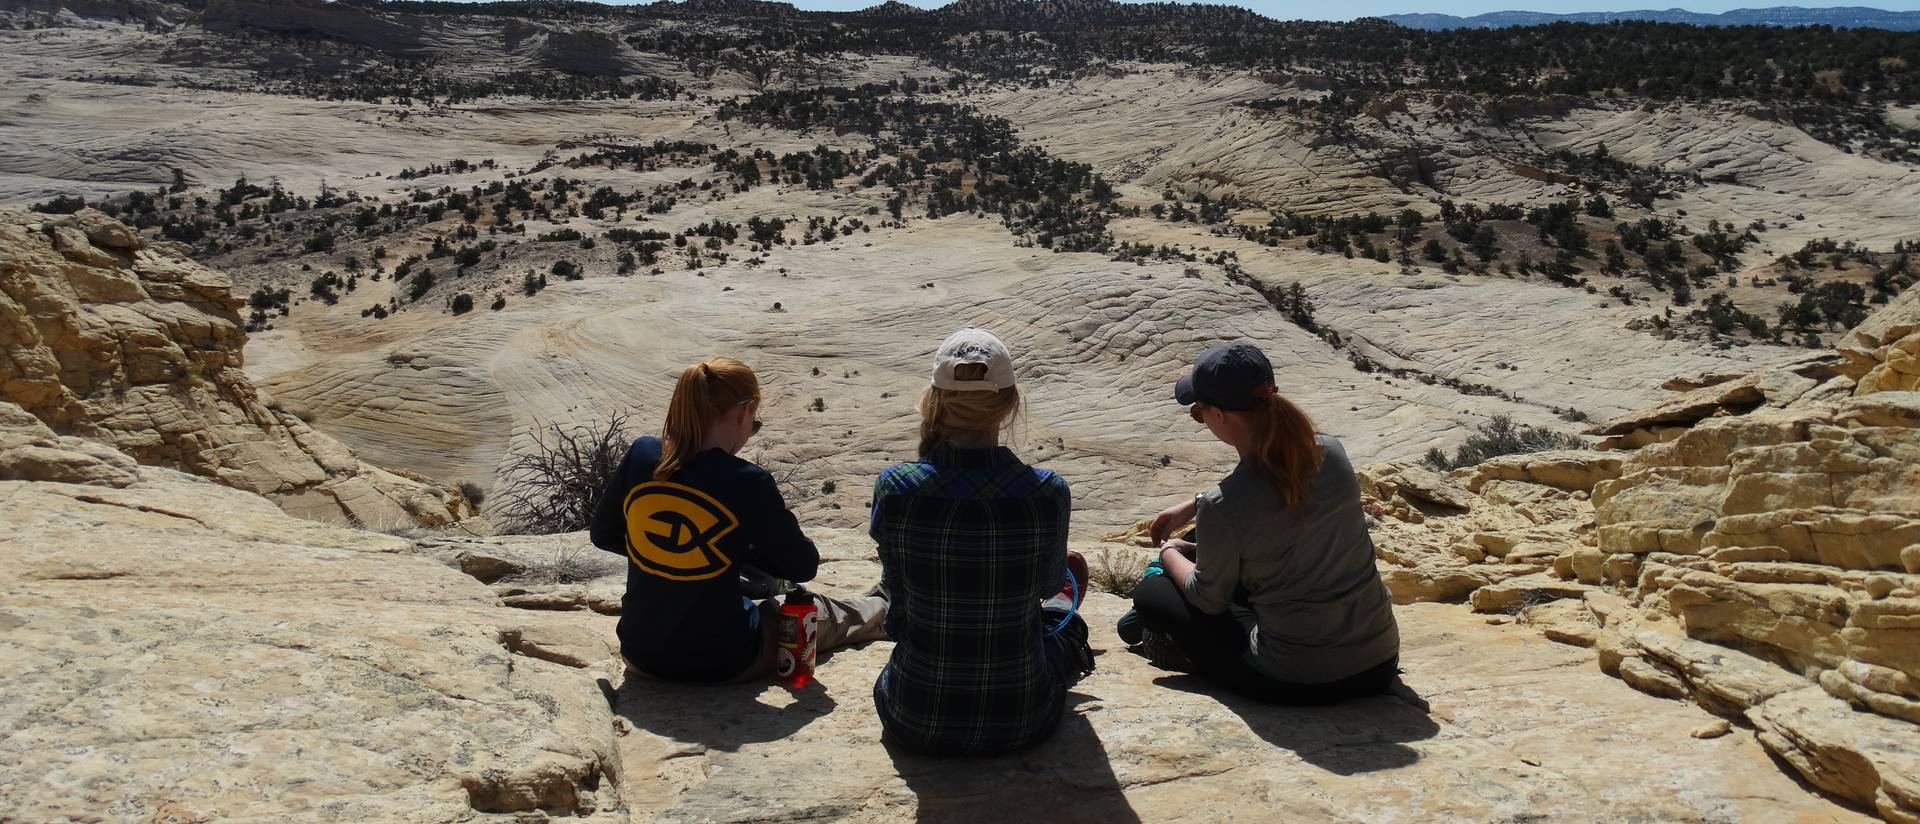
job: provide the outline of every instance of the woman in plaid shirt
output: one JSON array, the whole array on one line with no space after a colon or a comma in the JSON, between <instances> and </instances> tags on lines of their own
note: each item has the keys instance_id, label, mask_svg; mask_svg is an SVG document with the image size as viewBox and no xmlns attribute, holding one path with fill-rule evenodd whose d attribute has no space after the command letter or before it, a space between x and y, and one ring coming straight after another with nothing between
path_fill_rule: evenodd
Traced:
<instances>
[{"instance_id":1,"label":"woman in plaid shirt","mask_svg":"<svg viewBox=\"0 0 1920 824\"><path fill-rule=\"evenodd\" d=\"M1067 483L1051 471L1027 466L999 442L998 434L1020 405L1010 355L1004 344L988 332L968 328L952 335L940 348L931 387L922 395L920 458L888 468L876 481L871 531L879 546L883 588L890 601L885 625L896 647L874 686L876 706L888 739L909 749L938 754L995 754L1025 749L1049 737L1063 716L1066 690L1093 669L1086 624L1074 613L1087 580L1086 562L1066 548L1070 501Z\"/></svg>"}]
</instances>

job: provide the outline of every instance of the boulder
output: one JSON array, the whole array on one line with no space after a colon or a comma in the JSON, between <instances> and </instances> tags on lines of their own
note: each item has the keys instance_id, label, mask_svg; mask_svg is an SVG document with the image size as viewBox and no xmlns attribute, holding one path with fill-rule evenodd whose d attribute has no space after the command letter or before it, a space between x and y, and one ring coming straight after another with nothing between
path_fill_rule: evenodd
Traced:
<instances>
[{"instance_id":1,"label":"boulder","mask_svg":"<svg viewBox=\"0 0 1920 824\"><path fill-rule=\"evenodd\" d=\"M1543 573L1512 578L1474 590L1469 600L1474 611L1483 613L1516 611L1526 607L1564 598L1579 599L1592 589L1589 585L1562 580Z\"/></svg>"},{"instance_id":2,"label":"boulder","mask_svg":"<svg viewBox=\"0 0 1920 824\"><path fill-rule=\"evenodd\" d=\"M1735 717L1777 695L1807 687L1809 682L1770 663L1720 645L1695 640L1648 628L1633 634L1634 645L1647 658L1660 663L1684 680L1688 693L1707 710L1728 717Z\"/></svg>"},{"instance_id":3,"label":"boulder","mask_svg":"<svg viewBox=\"0 0 1920 824\"><path fill-rule=\"evenodd\" d=\"M1838 374L1843 357L1836 354L1821 354L1733 378L1704 385L1649 408L1625 414L1589 428L1587 434L1599 436L1625 436L1638 431L1652 431L1675 426L1689 426L1713 417L1745 414L1758 409L1788 407Z\"/></svg>"},{"instance_id":4,"label":"boulder","mask_svg":"<svg viewBox=\"0 0 1920 824\"><path fill-rule=\"evenodd\" d=\"M1838 369L1858 382L1854 394L1863 396L1886 391L1909 391L1920 389L1920 292L1909 288L1842 338L1836 347L1844 362Z\"/></svg>"},{"instance_id":5,"label":"boulder","mask_svg":"<svg viewBox=\"0 0 1920 824\"><path fill-rule=\"evenodd\" d=\"M1466 488L1472 492L1480 492L1489 480L1522 481L1566 490L1591 492L1598 483L1619 477L1623 458L1617 453L1592 451L1562 450L1495 457L1458 473L1464 476Z\"/></svg>"},{"instance_id":6,"label":"boulder","mask_svg":"<svg viewBox=\"0 0 1920 824\"><path fill-rule=\"evenodd\" d=\"M1760 741L1810 783L1836 795L1870 806L1891 822L1920 820L1920 725L1853 710L1847 703L1827 695L1821 688L1812 686L1770 699L1745 714L1756 729Z\"/></svg>"},{"instance_id":7,"label":"boulder","mask_svg":"<svg viewBox=\"0 0 1920 824\"><path fill-rule=\"evenodd\" d=\"M56 435L39 420L12 403L0 402L0 481L43 481L117 487L127 486L137 479L137 465L132 459L109 447L79 438Z\"/></svg>"},{"instance_id":8,"label":"boulder","mask_svg":"<svg viewBox=\"0 0 1920 824\"><path fill-rule=\"evenodd\" d=\"M1446 514L1470 509L1474 499L1471 493L1446 476L1425 467L1407 464L1374 464L1362 468L1356 473L1364 496L1375 499L1403 511L1426 514Z\"/></svg>"}]
</instances>

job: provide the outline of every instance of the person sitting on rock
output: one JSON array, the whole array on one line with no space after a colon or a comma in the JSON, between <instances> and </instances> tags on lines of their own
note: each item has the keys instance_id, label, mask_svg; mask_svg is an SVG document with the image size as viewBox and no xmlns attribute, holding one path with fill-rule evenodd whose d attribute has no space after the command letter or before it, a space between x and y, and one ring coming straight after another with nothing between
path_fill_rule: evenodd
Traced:
<instances>
[{"instance_id":1,"label":"person sitting on rock","mask_svg":"<svg viewBox=\"0 0 1920 824\"><path fill-rule=\"evenodd\" d=\"M1066 548L1071 497L1067 483L1052 471L1030 467L998 441L1020 404L1011 357L1004 343L984 330L964 329L949 337L938 350L931 386L922 394L919 457L882 471L875 485L870 532L878 544L883 590L891 600L886 623L896 646L874 685L875 704L887 739L909 750L937 754L994 754L1026 749L1049 737L1064 716L1066 691L1094 668L1086 624L1075 612L1088 580L1086 561Z\"/></svg>"},{"instance_id":2,"label":"person sitting on rock","mask_svg":"<svg viewBox=\"0 0 1920 824\"><path fill-rule=\"evenodd\" d=\"M627 583L617 632L623 657L638 672L667 680L699 682L744 681L771 673L777 658L778 599L755 602L742 593L742 574L746 566L787 581L806 582L816 575L820 555L785 504L773 477L760 466L735 456L762 424L755 418L762 398L755 373L739 360L716 355L686 368L678 377L661 436L637 438L613 474L597 507L590 534L596 547L629 557ZM817 648L822 650L884 638L885 599L870 597L841 600L814 595L818 611Z\"/></svg>"},{"instance_id":3,"label":"person sitting on rock","mask_svg":"<svg viewBox=\"0 0 1920 824\"><path fill-rule=\"evenodd\" d=\"M1174 398L1216 437L1239 451L1238 467L1217 485L1156 515L1149 530L1161 553L1135 591L1134 610L1120 621L1121 640L1138 645L1159 665L1200 675L1237 692L1275 702L1313 704L1387 691L1397 680L1399 639L1389 591L1379 575L1353 469L1339 440L1317 432L1305 412L1276 392L1271 364L1259 348L1245 342L1209 348L1177 383ZM1191 521L1196 544L1173 535Z\"/></svg>"}]
</instances>

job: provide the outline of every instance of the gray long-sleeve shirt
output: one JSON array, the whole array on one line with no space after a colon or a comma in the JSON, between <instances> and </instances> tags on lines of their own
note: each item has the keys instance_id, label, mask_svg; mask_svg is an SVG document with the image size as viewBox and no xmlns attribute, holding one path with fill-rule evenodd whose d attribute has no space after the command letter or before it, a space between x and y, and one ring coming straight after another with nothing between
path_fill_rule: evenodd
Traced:
<instances>
[{"instance_id":1,"label":"gray long-sleeve shirt","mask_svg":"<svg viewBox=\"0 0 1920 824\"><path fill-rule=\"evenodd\" d=\"M1285 508L1267 473L1254 461L1245 460L1217 486L1199 494L1196 518L1199 543L1195 569L1184 590L1191 606L1218 615L1237 602L1250 606L1258 620L1248 639L1258 667L1275 679L1299 683L1326 683L1375 667L1398 653L1399 640L1389 590L1379 576L1353 470L1339 440L1324 434L1315 437L1322 450L1321 468L1311 483L1308 501Z\"/></svg>"}]
</instances>

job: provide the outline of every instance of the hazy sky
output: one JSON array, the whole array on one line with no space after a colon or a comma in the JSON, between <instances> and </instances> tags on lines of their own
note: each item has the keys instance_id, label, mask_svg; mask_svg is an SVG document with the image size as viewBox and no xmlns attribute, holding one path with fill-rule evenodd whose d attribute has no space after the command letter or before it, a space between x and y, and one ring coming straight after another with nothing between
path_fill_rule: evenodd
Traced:
<instances>
[{"instance_id":1,"label":"hazy sky","mask_svg":"<svg viewBox=\"0 0 1920 824\"><path fill-rule=\"evenodd\" d=\"M1584 11L1610 11L1652 8L1661 9L1677 7L1698 12L1721 12L1739 8L1795 5L1809 7L1858 6L1901 11L1920 10L1920 0L1857 0L1853 2L1795 2L1788 0L1691 0L1687 2L1614 0L1350 0L1343 2L1300 2L1296 0L1246 0L1233 3L1277 19L1350 19L1354 17L1398 13L1431 12L1465 16L1493 11L1522 10L1562 13ZM878 4L879 0L788 0L800 8L827 10L852 10ZM924 9L945 4L929 0L903 0Z\"/></svg>"}]
</instances>

